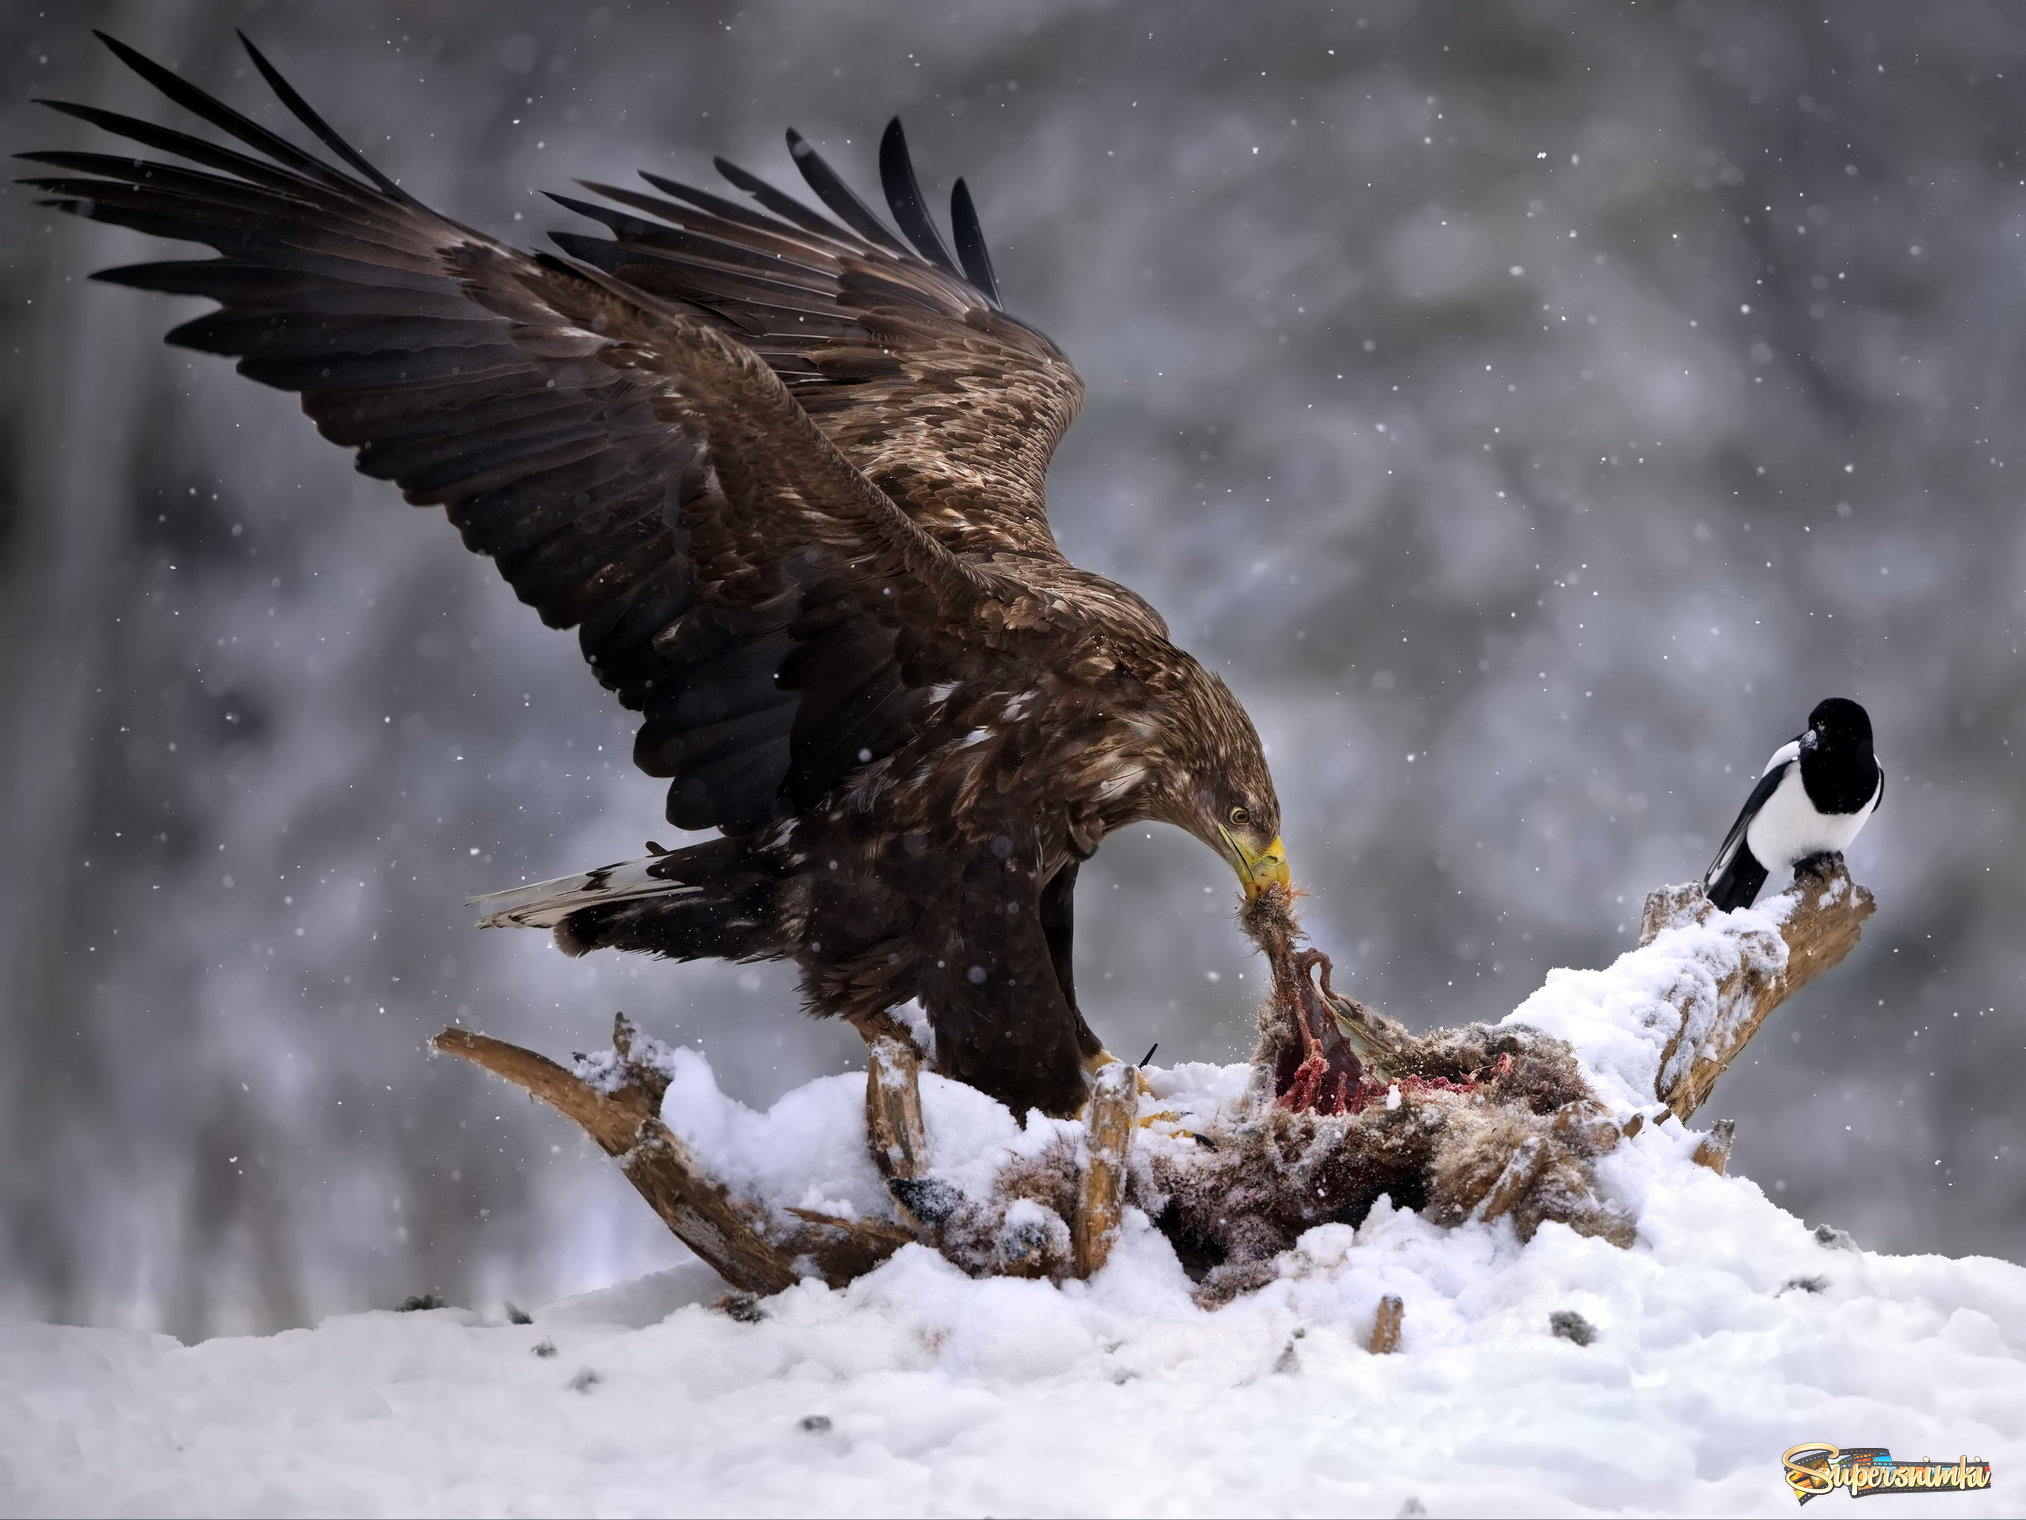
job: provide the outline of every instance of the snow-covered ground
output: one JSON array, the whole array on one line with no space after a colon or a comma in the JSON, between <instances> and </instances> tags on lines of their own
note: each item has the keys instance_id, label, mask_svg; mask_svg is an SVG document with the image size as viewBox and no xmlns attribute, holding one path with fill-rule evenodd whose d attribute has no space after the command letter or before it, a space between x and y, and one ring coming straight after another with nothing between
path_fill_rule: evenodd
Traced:
<instances>
[{"instance_id":1,"label":"snow-covered ground","mask_svg":"<svg viewBox=\"0 0 2026 1520\"><path fill-rule=\"evenodd\" d=\"M808 1282L770 1301L751 1324L712 1307L724 1287L698 1263L552 1307L518 1326L491 1309L348 1314L309 1330L183 1345L161 1335L28 1324L0 1326L0 1512L12 1514L1408 1514L1791 1513L1779 1457L1805 1440L1890 1448L1896 1458L1972 1456L1994 1464L1990 1491L1871 1499L1865 1514L2001 1515L2026 1510L2026 1269L1995 1260L1871 1255L1782 1212L1752 1182L1690 1165L1688 1136L1673 1122L1648 1127L1604 1163L1603 1182L1640 1213L1639 1243L1629 1252L1550 1224L1522 1248L1505 1222L1444 1231L1383 1203L1360 1225L1312 1230L1275 1283L1216 1312L1198 1309L1168 1244L1136 1214L1109 1265L1089 1284L970 1279L918 1246L840 1292ZM773 1156L768 1186L784 1184L847 1090L813 1083L762 1116L726 1103L699 1061L686 1057L678 1090L700 1149ZM1404 1342L1392 1356L1364 1349L1379 1298L1404 1299ZM966 1097L930 1082L930 1126L960 1129ZM810 1183L831 1204L850 1203L860 1180L851 1165ZM1571 1312L1595 1332L1587 1345L1555 1333L1551 1317ZM974 1113L970 1144L1011 1141Z\"/></svg>"}]
</instances>

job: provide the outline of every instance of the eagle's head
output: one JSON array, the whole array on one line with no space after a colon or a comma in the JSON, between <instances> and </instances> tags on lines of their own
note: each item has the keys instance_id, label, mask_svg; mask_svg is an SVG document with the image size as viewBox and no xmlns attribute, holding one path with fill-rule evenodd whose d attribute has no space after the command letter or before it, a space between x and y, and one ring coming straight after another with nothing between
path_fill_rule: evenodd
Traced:
<instances>
[{"instance_id":1,"label":"eagle's head","mask_svg":"<svg viewBox=\"0 0 2026 1520\"><path fill-rule=\"evenodd\" d=\"M1289 866L1282 840L1279 802L1259 737L1247 713L1220 678L1199 668L1200 679L1186 683L1171 734L1171 762L1159 817L1198 838L1232 865L1249 902L1271 885L1289 885Z\"/></svg>"}]
</instances>

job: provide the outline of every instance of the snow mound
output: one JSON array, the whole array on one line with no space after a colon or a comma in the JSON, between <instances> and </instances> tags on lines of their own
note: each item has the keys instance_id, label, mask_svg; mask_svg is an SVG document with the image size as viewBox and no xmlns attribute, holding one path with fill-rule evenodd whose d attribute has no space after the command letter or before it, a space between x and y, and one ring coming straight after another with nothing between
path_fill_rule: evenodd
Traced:
<instances>
[{"instance_id":1,"label":"snow mound","mask_svg":"<svg viewBox=\"0 0 2026 1520\"><path fill-rule=\"evenodd\" d=\"M665 1068L671 1079L662 1102L662 1122L694 1152L703 1169L749 1200L855 1218L898 1219L898 1213L865 1145L853 1142L865 1129L865 1078L862 1072L822 1078L787 1093L763 1114L723 1095L703 1053L687 1047L671 1051ZM919 1082L930 1177L947 1182L969 1197L985 1198L999 1174L1015 1159L1039 1157L1057 1143L1080 1144L1085 1132L1081 1123L1030 1113L1024 1130L1004 1105L967 1085L923 1071Z\"/></svg>"},{"instance_id":2,"label":"snow mound","mask_svg":"<svg viewBox=\"0 0 2026 1520\"><path fill-rule=\"evenodd\" d=\"M1983 1493L1874 1498L1866 1514L2013 1514L2026 1453L2026 1270L1997 1260L1877 1256L1785 1214L1752 1183L1690 1164L1691 1136L1672 1120L1651 1125L1601 1164L1601 1182L1640 1215L1639 1242L1625 1251L1551 1223L1522 1247L1505 1221L1444 1231L1383 1201L1362 1223L1310 1230L1268 1287L1206 1312L1164 1238L1134 1213L1108 1266L1089 1283L970 1278L919 1246L839 1291L810 1281L762 1303L756 1321L711 1307L724 1288L699 1262L537 1312L531 1325L465 1309L338 1316L312 1330L183 1346L164 1336L28 1324L0 1327L0 1514L653 1514L1792 1513L1779 1456L1805 1440L1889 1447L1895 1456L1989 1459L1995 1486ZM668 1113L694 1147L743 1186L868 1213L888 1208L861 1147L839 1142L862 1121L862 1079L824 1079L759 1114L723 1099L702 1060L675 1052ZM923 1081L937 1170L955 1178L1005 1152L1044 1142L965 1088ZM1239 1098L1243 1067L1154 1073L1155 1087L1193 1113ZM1383 1294L1405 1301L1400 1352L1373 1356L1364 1344Z\"/></svg>"}]
</instances>

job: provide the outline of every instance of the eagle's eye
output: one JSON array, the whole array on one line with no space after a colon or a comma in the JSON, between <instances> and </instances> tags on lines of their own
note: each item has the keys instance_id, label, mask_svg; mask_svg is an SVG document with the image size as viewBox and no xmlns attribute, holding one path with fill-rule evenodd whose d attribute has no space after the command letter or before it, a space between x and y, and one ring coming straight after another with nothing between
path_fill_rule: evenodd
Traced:
<instances>
[{"instance_id":1,"label":"eagle's eye","mask_svg":"<svg viewBox=\"0 0 2026 1520\"><path fill-rule=\"evenodd\" d=\"M1229 819L1232 824L1242 826L1250 823L1251 819L1247 809L1241 806L1232 808L1229 814Z\"/></svg>"}]
</instances>

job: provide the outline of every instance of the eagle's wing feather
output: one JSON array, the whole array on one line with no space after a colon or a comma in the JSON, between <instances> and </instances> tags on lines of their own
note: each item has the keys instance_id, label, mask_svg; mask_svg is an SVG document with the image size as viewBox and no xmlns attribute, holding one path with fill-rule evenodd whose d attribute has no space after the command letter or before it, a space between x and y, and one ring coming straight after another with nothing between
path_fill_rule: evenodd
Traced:
<instances>
[{"instance_id":1,"label":"eagle's wing feather","mask_svg":"<svg viewBox=\"0 0 2026 1520\"><path fill-rule=\"evenodd\" d=\"M796 166L845 226L824 218L737 166L718 160L719 171L773 215L764 215L657 174L642 175L660 197L598 184L585 186L627 211L558 197L565 207L602 223L612 236L554 233L560 248L631 285L706 313L766 359L844 454L928 530L961 554L987 556L1008 551L1060 560L1046 516L1045 478L1050 458L1083 402L1081 379L1050 340L1002 312L969 192L953 196L953 222L967 275L951 260L924 205L903 135L890 125L881 148L882 178L895 216L920 251L909 249L859 200L804 138L790 134Z\"/></svg>"},{"instance_id":2,"label":"eagle's wing feather","mask_svg":"<svg viewBox=\"0 0 2026 1520\"><path fill-rule=\"evenodd\" d=\"M834 401L822 427L809 412L841 351L845 374L880 370L853 334L888 319L886 305L847 306L842 290L932 287L941 299L955 283L927 265L834 227L758 226L712 212L677 256L684 281L662 287L512 249L423 207L355 153L246 45L285 105L355 173L333 168L108 38L123 61L251 154L85 107L70 113L201 166L196 169L102 155L41 155L65 176L29 181L79 215L214 247L222 257L106 271L115 282L218 300L221 309L176 329L174 341L235 357L248 376L296 393L321 431L418 504L437 504L551 626L576 626L586 658L625 705L645 711L636 760L671 781L669 816L679 826L745 832L781 818L904 739L923 699L906 668L975 660L1035 617L1017 584L987 561L964 555L868 477L849 439L882 436L862 402ZM793 311L855 328L812 362L765 345L764 326ZM885 442L934 420L906 412L904 384L885 377L900 413Z\"/></svg>"},{"instance_id":3,"label":"eagle's wing feather","mask_svg":"<svg viewBox=\"0 0 2026 1520\"><path fill-rule=\"evenodd\" d=\"M998 285L978 216L966 182L960 177L953 185L951 215L958 254L969 280L997 306L1000 302Z\"/></svg>"},{"instance_id":4,"label":"eagle's wing feather","mask_svg":"<svg viewBox=\"0 0 2026 1520\"><path fill-rule=\"evenodd\" d=\"M899 226L921 257L959 280L966 277L953 261L929 212L917 180L901 123L897 118L890 121L881 139L879 162L883 192ZM991 290L980 287L988 299L997 300Z\"/></svg>"}]
</instances>

